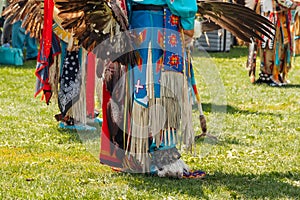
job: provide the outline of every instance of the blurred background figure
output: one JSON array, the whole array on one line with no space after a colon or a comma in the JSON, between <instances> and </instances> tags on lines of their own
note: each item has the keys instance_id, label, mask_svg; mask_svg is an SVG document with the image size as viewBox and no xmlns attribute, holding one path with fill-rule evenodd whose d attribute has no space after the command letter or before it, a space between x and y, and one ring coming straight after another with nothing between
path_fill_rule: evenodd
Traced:
<instances>
[{"instance_id":1,"label":"blurred background figure","mask_svg":"<svg viewBox=\"0 0 300 200\"><path fill-rule=\"evenodd\" d=\"M12 18L10 17L6 18L2 17L2 11L7 7L8 3L6 0L0 0L0 20L1 34L0 32L1 39L0 44L5 47L10 47L11 45L11 41L12 25L11 26L10 22Z\"/></svg>"},{"instance_id":2,"label":"blurred background figure","mask_svg":"<svg viewBox=\"0 0 300 200\"><path fill-rule=\"evenodd\" d=\"M2 12L6 4L6 0L0 0L0 16L2 16Z\"/></svg>"},{"instance_id":3,"label":"blurred background figure","mask_svg":"<svg viewBox=\"0 0 300 200\"><path fill-rule=\"evenodd\" d=\"M36 40L35 38L31 38L29 33L25 34L25 29L21 27L22 22L18 21L12 25L10 23L13 17L9 17L5 19L1 17L0 23L1 31L1 45L7 47L11 46L14 48L18 48L24 50L25 47L26 51L26 57L23 59L30 60L36 60L38 53L37 45ZM10 2L5 0L0 0L0 16L2 16L2 11L4 10L4 8L8 6Z\"/></svg>"},{"instance_id":4,"label":"blurred background figure","mask_svg":"<svg viewBox=\"0 0 300 200\"><path fill-rule=\"evenodd\" d=\"M300 55L300 6L297 6L297 7L294 13L293 14L293 18L294 22L293 25L294 41L294 47L293 45L294 51L294 56L296 55Z\"/></svg>"},{"instance_id":5,"label":"blurred background figure","mask_svg":"<svg viewBox=\"0 0 300 200\"><path fill-rule=\"evenodd\" d=\"M297 4L290 0L260 0L255 4L252 4L256 1L246 0L245 5L250 7L263 16L270 20L275 26L274 36L272 38L268 38L263 36L264 40L263 42L254 42L249 45L249 53L247 65L249 72L250 79L252 83L266 83L272 86L280 86L288 83L288 73L292 66L291 62L293 53L293 39L291 31L291 18L292 20L291 10L296 8ZM260 60L260 69L259 78L255 81L256 55L257 52L259 52Z\"/></svg>"},{"instance_id":6,"label":"blurred background figure","mask_svg":"<svg viewBox=\"0 0 300 200\"><path fill-rule=\"evenodd\" d=\"M3 29L4 22L4 18L2 16L2 12L5 7L5 5L6 1L4 0L0 0L0 37L2 37ZM2 45L2 42L1 43Z\"/></svg>"},{"instance_id":7,"label":"blurred background figure","mask_svg":"<svg viewBox=\"0 0 300 200\"><path fill-rule=\"evenodd\" d=\"M25 34L25 29L21 27L22 22L20 21L18 21L12 25L12 47L15 48L19 48L23 50L25 47L26 49L26 60L36 60L37 58L38 52L36 40L35 38L31 38L29 33Z\"/></svg>"},{"instance_id":8,"label":"blurred background figure","mask_svg":"<svg viewBox=\"0 0 300 200\"><path fill-rule=\"evenodd\" d=\"M2 18L3 22L2 32L1 37L1 45L6 47L10 47L11 45L11 44L12 26L9 22L10 20L10 18L6 19Z\"/></svg>"}]
</instances>

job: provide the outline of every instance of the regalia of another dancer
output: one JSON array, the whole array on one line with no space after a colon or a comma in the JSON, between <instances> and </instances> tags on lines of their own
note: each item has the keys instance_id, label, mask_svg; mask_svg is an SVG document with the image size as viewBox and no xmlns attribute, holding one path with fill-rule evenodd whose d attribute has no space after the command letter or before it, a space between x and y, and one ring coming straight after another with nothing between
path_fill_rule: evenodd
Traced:
<instances>
[{"instance_id":1,"label":"regalia of another dancer","mask_svg":"<svg viewBox=\"0 0 300 200\"><path fill-rule=\"evenodd\" d=\"M294 47L293 45L294 54L295 56L300 54L300 6L298 5L294 13L293 14L293 29L292 29L294 41Z\"/></svg>"},{"instance_id":2,"label":"regalia of another dancer","mask_svg":"<svg viewBox=\"0 0 300 200\"><path fill-rule=\"evenodd\" d=\"M268 0L248 1L246 0L246 6L248 6L255 10L257 13L265 17L275 25L274 35L270 38L263 36L263 41L253 41L249 46L249 54L247 64L247 68L249 69L249 73L250 79L252 83L266 83L272 86L279 86L287 84L289 82L288 78L288 74L292 66L293 46L293 35L291 31L291 25L292 19L291 10L296 8L297 4L290 0ZM259 78L255 81L256 61L256 56L259 55L260 59L260 69Z\"/></svg>"}]
</instances>

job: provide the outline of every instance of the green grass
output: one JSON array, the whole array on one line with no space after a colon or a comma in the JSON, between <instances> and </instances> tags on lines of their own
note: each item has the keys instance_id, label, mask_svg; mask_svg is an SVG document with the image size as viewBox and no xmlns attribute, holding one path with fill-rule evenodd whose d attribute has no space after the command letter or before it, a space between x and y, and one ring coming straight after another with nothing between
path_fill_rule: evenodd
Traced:
<instances>
[{"instance_id":1,"label":"green grass","mask_svg":"<svg viewBox=\"0 0 300 200\"><path fill-rule=\"evenodd\" d=\"M212 53L210 59L201 57L199 53L195 51L194 60L194 66L197 72L197 79L205 113L207 118L209 131L220 138L217 143L209 139L197 141L196 156L192 157L187 155L183 157L193 169L204 169L208 174L207 178L203 180L158 178L145 175L115 173L111 171L109 167L99 164L98 155L97 135L83 133L60 130L53 116L58 113L57 103L53 102L48 106L38 98L33 97L34 92L35 78L34 74L35 66L34 62L26 62L23 67L5 66L0 67L0 199L182 199L300 199L300 121L300 61L298 56L295 60L294 67L290 74L291 86L276 88L263 85L251 85L245 67L247 49L243 47L235 47L228 53ZM195 130L200 133L198 121L195 113ZM86 139L92 138L91 143Z\"/></svg>"}]
</instances>

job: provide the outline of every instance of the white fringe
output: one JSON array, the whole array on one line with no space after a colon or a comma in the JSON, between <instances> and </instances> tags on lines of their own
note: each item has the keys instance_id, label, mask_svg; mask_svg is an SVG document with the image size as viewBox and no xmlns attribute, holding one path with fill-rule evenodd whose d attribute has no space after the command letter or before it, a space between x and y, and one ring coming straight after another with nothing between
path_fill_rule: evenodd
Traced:
<instances>
[{"instance_id":1,"label":"white fringe","mask_svg":"<svg viewBox=\"0 0 300 200\"><path fill-rule=\"evenodd\" d=\"M150 132L153 137L154 140L157 147L159 147L159 146L162 141L161 134L164 129L167 117L166 115L166 111L162 105L162 103L161 99L151 99L149 102L149 120Z\"/></svg>"},{"instance_id":2,"label":"white fringe","mask_svg":"<svg viewBox=\"0 0 300 200\"><path fill-rule=\"evenodd\" d=\"M86 108L86 63L87 51L83 49L82 48L82 52L81 69L81 79L82 81L80 91L80 96L78 101L74 104L70 110L71 110L72 115L75 120L75 121L79 121L81 123L85 125L87 123Z\"/></svg>"},{"instance_id":3,"label":"white fringe","mask_svg":"<svg viewBox=\"0 0 300 200\"><path fill-rule=\"evenodd\" d=\"M131 129L131 133L130 135L131 139L130 154L133 156L141 163L144 168L143 170L149 170L149 160L148 149L149 145L148 140L150 134L149 129L149 109L141 105L134 101L132 110Z\"/></svg>"},{"instance_id":4,"label":"white fringe","mask_svg":"<svg viewBox=\"0 0 300 200\"><path fill-rule=\"evenodd\" d=\"M184 77L185 79L183 82L183 87L182 98L183 96L182 102L181 117L182 115L181 122L181 128L183 139L183 143L187 149L191 149L194 142L194 132L192 124L192 103L193 105L192 98L193 98L191 93L189 92L188 83L186 79L186 77Z\"/></svg>"},{"instance_id":5,"label":"white fringe","mask_svg":"<svg viewBox=\"0 0 300 200\"><path fill-rule=\"evenodd\" d=\"M190 148L194 141L194 133L192 123L192 96L188 89L188 84L186 76L181 73L174 72L168 71L164 71L161 75L161 91L162 105L166 110L167 119L165 128L170 134L174 134L174 129L176 129L176 133L179 134L180 125L181 125L182 143L188 148ZM169 141L168 143L169 145L170 139L164 141ZM173 128L171 132L170 128ZM172 137L175 139L177 137Z\"/></svg>"},{"instance_id":6,"label":"white fringe","mask_svg":"<svg viewBox=\"0 0 300 200\"><path fill-rule=\"evenodd\" d=\"M149 107L145 107L135 102L133 102L132 112L131 131L130 135L131 139L130 154L136 158L142 165L149 162L148 147L149 147L148 140L148 136L152 136L158 148L161 143L164 139L165 145L169 146L176 143L178 140L178 135L181 129L182 138L181 137L183 143L187 148L191 148L194 140L194 133L192 125L192 97L189 91L187 78L184 74L170 71L162 71L161 76L160 85L161 99L155 99L154 94L154 87L152 63L151 46L149 48L147 66L146 86L147 90L147 96L149 100ZM171 176L183 176L183 169L187 169L187 166L180 160L166 168L166 172L161 172L161 175L171 173ZM148 164L145 169L149 167Z\"/></svg>"}]
</instances>

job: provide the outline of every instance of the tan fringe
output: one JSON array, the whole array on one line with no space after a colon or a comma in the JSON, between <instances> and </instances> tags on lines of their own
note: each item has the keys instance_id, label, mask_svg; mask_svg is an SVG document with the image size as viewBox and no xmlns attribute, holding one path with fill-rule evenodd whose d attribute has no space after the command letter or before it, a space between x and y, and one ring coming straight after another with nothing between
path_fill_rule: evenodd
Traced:
<instances>
[{"instance_id":1,"label":"tan fringe","mask_svg":"<svg viewBox=\"0 0 300 200\"><path fill-rule=\"evenodd\" d=\"M95 82L96 80L96 90L95 88L96 92L95 90L96 96L96 102L95 107L99 109L100 111L102 107L103 98L102 100L102 95L103 83L102 79L96 77Z\"/></svg>"},{"instance_id":2,"label":"tan fringe","mask_svg":"<svg viewBox=\"0 0 300 200\"><path fill-rule=\"evenodd\" d=\"M149 109L141 105L134 101L132 111L131 132L131 141L130 154L136 158L145 168L144 170L148 170L149 168L147 164L149 159L148 154L148 149L149 143L148 145L149 129Z\"/></svg>"},{"instance_id":3,"label":"tan fringe","mask_svg":"<svg viewBox=\"0 0 300 200\"><path fill-rule=\"evenodd\" d=\"M175 72L169 71L163 71L161 74L161 95L162 97L175 98L179 98L179 101L182 95L183 87L183 75L184 74Z\"/></svg>"},{"instance_id":4,"label":"tan fringe","mask_svg":"<svg viewBox=\"0 0 300 200\"><path fill-rule=\"evenodd\" d=\"M182 102L181 117L182 115L181 122L181 130L183 138L183 143L187 149L191 149L192 145L194 142L194 132L192 124L192 97L191 92L189 92L188 84L185 76L184 78L183 85Z\"/></svg>"},{"instance_id":5,"label":"tan fringe","mask_svg":"<svg viewBox=\"0 0 300 200\"><path fill-rule=\"evenodd\" d=\"M59 53L59 55L54 57L54 64L50 67L49 72L49 82L51 86L52 94L52 98L56 103L58 100L58 89L60 73L61 56Z\"/></svg>"},{"instance_id":6,"label":"tan fringe","mask_svg":"<svg viewBox=\"0 0 300 200\"><path fill-rule=\"evenodd\" d=\"M183 75L180 73L173 72L167 71L165 71L161 73L161 92L162 106L166 109L167 119L165 128L171 127L174 128L178 129L180 126L180 118L181 114L180 112L182 103L183 103L182 99L183 83Z\"/></svg>"},{"instance_id":7,"label":"tan fringe","mask_svg":"<svg viewBox=\"0 0 300 200\"><path fill-rule=\"evenodd\" d=\"M164 129L165 127L166 129L169 127L170 127L178 129L180 126L180 120L181 114L180 109L181 111L180 105L177 98L172 98L162 97L162 104L165 109L166 113L166 121Z\"/></svg>"},{"instance_id":8,"label":"tan fringe","mask_svg":"<svg viewBox=\"0 0 300 200\"><path fill-rule=\"evenodd\" d=\"M146 70L147 68L146 77L146 86L148 99L153 99L154 97L154 82L153 77L152 60L152 54L151 43L150 41L148 48L148 53L147 66Z\"/></svg>"},{"instance_id":9,"label":"tan fringe","mask_svg":"<svg viewBox=\"0 0 300 200\"><path fill-rule=\"evenodd\" d=\"M167 116L166 115L166 111L162 105L162 103L161 99L150 99L149 102L149 120L150 132L153 137L157 147L158 147L161 142L161 130L163 130L164 129Z\"/></svg>"},{"instance_id":10,"label":"tan fringe","mask_svg":"<svg viewBox=\"0 0 300 200\"><path fill-rule=\"evenodd\" d=\"M164 71L161 75L161 91L162 105L166 110L166 114L167 116L165 130L167 130L168 136L164 133L164 138L167 143L165 144L170 144L170 140L171 134L177 143L180 137L183 143L186 147L190 147L193 143L194 139L194 133L192 123L192 97L189 91L187 80L185 76L181 73L172 72L168 71ZM174 132L176 129L176 138ZM181 137L177 136L181 133Z\"/></svg>"}]
</instances>

